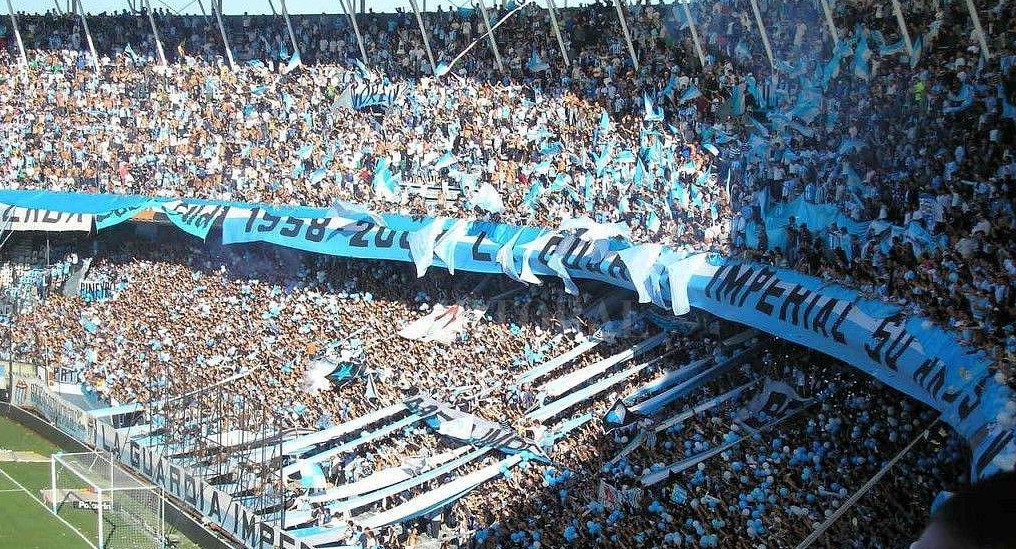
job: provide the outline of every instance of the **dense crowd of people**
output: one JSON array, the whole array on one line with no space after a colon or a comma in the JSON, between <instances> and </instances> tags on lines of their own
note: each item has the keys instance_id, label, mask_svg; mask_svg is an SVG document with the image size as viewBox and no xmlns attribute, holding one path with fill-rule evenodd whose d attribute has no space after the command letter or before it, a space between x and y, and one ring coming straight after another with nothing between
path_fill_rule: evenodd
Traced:
<instances>
[{"instance_id":1,"label":"dense crowd of people","mask_svg":"<svg viewBox=\"0 0 1016 549\"><path fill-rule=\"evenodd\" d=\"M615 428L602 421L617 400L687 364L734 357L738 351L718 343L740 329L712 320L688 333L672 332L664 344L635 359L651 365L541 423L527 418L546 386L649 337L662 329L642 320L605 338L599 302L585 294L576 298L547 286L523 289L476 275L432 274L417 280L409 265L326 259L267 246L226 247L127 240L121 235L102 237L94 268L119 282L110 297L99 300L57 294L18 321L38 329L16 332L17 355L75 371L83 387L111 402L158 403L172 396L214 387L206 396L186 402L191 418L204 417L212 430L252 429L243 416L262 421L261 405L280 418L280 428L317 429L349 421L423 391L462 410L499 421L532 439L586 413L593 419L546 446L551 465L529 460L454 503L441 535L467 546L587 546L604 544L713 547L793 546L935 419L934 411L889 391L864 375L785 343L754 341L762 350L716 380L705 383L638 422ZM934 428L932 440L917 446L898 466L923 473L896 477L907 489L885 496L905 511L897 521L863 539L888 545L897 534L913 535L921 528L934 495L966 481L966 449L951 430ZM435 457L455 449L454 441L416 423L327 460L327 489L351 483L415 458ZM498 460L490 455L454 472L351 513L340 501L315 507L307 501L319 492L292 480L286 487L294 513L314 508L306 520L338 528L353 519L352 535L367 537L354 523L362 513L389 508ZM399 332L440 304L483 311L448 344L406 339ZM636 500L619 504L605 500L598 490L600 481L622 491L639 488L642 475L727 445L722 452L645 489ZM312 389L307 380L322 350L331 347L360 367L360 375ZM795 407L764 411L754 404L772 380L784 380L794 392ZM606 340L555 371L527 377L533 367L597 336ZM418 537L410 526L369 533L377 547L401 547ZM661 421L746 384L741 394L656 431ZM211 394L226 391L250 397L256 412L224 411ZM645 445L624 450L642 430L655 433ZM843 530L833 540L877 547ZM912 492L930 496L917 502L897 499ZM605 373L612 376L632 365L622 362Z\"/></svg>"},{"instance_id":2,"label":"dense crowd of people","mask_svg":"<svg viewBox=\"0 0 1016 549\"><path fill-rule=\"evenodd\" d=\"M881 297L904 300L1008 362L1016 343L1011 330L1014 270L1010 237L1016 78L1012 61L1012 6L999 5L980 14L991 58L986 58L964 5L912 4L905 12L912 43L907 47L891 10L863 2L835 7L835 41L817 3L782 2L764 16L774 60L771 66L746 1L689 6L707 65L701 66L683 7L672 4L639 4L625 8L638 66L631 58L612 4L558 10L567 65L545 9L511 3L492 9L504 72L486 42L479 9L441 10L423 15L439 76L435 76L412 12L358 14L367 61L363 64L349 18L336 15L291 17L302 66L290 71L294 49L281 16L226 16L223 21L237 70L229 70L215 18L155 13L169 67L163 67L144 14L106 14L88 19L102 74L95 77L80 20L68 15L21 15L21 35L30 57L29 71L20 70L12 32L5 32L2 130L6 178L14 187L229 199L326 206L338 198L366 203L376 210L427 215L480 216L515 224L552 226L578 214L631 225L633 240L724 251L841 280ZM360 86L391 93L381 103L356 109L347 93ZM805 204L801 219L777 218L781 206L798 199Z\"/></svg>"},{"instance_id":3,"label":"dense crowd of people","mask_svg":"<svg viewBox=\"0 0 1016 549\"><path fill-rule=\"evenodd\" d=\"M146 15L121 13L88 18L101 74L95 75L80 19L50 14L18 17L29 63L23 68L9 27L0 34L0 177L11 187L327 206L337 199L366 204L372 211L489 219L510 224L554 227L577 215L629 224L633 240L722 253L821 276L925 316L994 356L1004 378L1016 353L1016 268L1013 215L1016 80L1013 5L982 6L980 37L963 3L915 2L903 6L910 37L906 40L890 7L866 1L837 4L827 18L818 2L791 1L762 6L769 44L763 44L749 0L725 0L709 4L640 3L623 7L638 64L632 60L615 7L607 3L557 10L565 47L559 48L547 10L510 2L490 10L500 51L488 46L479 9L423 13L433 65L413 13L357 14L366 60L346 16L293 16L294 45L280 16L224 16L234 70L213 18L156 13L167 65L162 66ZM542 427L525 418L538 391L511 381L527 368L593 337L589 297L569 297L546 285L501 296L482 276L414 277L400 266L312 258L273 248L218 249L173 243L153 254L148 245L132 245L98 255L82 296L55 295L23 321L39 327L20 340L22 351L79 372L87 389L115 402L147 401L170 370L190 386L210 385L230 376L294 427L319 427L347 421L421 389L525 433ZM593 413L595 419L552 445L553 467L530 462L459 501L453 512L470 543L536 547L579 545L739 547L794 546L925 427L933 433L895 465L902 473L878 485L825 534L832 546L887 547L914 536L937 492L963 482L963 443L935 425L930 411L838 366L775 343L759 358L667 405L664 418L761 376L788 381L802 398L801 411L766 422L745 413L759 389L661 431L616 463L607 463L644 429L605 432L599 421L617 399L660 373L715 352L715 336L677 336L655 354L664 360L567 414ZM449 345L401 341L395 333L439 304L486 311ZM396 465L409 453L436 454L451 448L427 429L409 429L400 443L385 439L367 446L355 474L331 477L336 483ZM362 357L374 390L363 380L308 392L306 374L324 344L341 341L345 355ZM633 509L603 507L596 483L631 489L646 472L728 444L730 448L648 489ZM640 339L631 335L583 354L567 367L574 372ZM857 533L889 506L895 519ZM369 536L389 548L392 531Z\"/></svg>"}]
</instances>

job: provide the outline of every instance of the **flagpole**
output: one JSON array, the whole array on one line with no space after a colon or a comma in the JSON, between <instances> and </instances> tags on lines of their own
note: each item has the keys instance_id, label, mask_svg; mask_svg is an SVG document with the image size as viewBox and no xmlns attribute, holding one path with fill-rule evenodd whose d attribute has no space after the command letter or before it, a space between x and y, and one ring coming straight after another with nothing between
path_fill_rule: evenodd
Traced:
<instances>
[{"instance_id":1,"label":"flagpole","mask_svg":"<svg viewBox=\"0 0 1016 549\"><path fill-rule=\"evenodd\" d=\"M766 53L772 67L775 67L774 59L768 35L763 23L760 10L758 6L757 0L750 0L755 19L760 33Z\"/></svg>"},{"instance_id":2,"label":"flagpole","mask_svg":"<svg viewBox=\"0 0 1016 549\"><path fill-rule=\"evenodd\" d=\"M505 71L503 63L491 25L485 3L485 0L479 0L479 5L481 10L481 14L486 28L489 42L495 57L495 59L501 73L503 74Z\"/></svg>"},{"instance_id":3,"label":"flagpole","mask_svg":"<svg viewBox=\"0 0 1016 549\"><path fill-rule=\"evenodd\" d=\"M158 32L154 19L153 12L151 6L150 0L145 0L145 6L150 24L156 44L158 56L161 64L164 66L168 65L165 57L163 45Z\"/></svg>"},{"instance_id":4,"label":"flagpole","mask_svg":"<svg viewBox=\"0 0 1016 549\"><path fill-rule=\"evenodd\" d=\"M283 18L284 18L295 55L300 59L300 49L293 30L287 8L286 0L280 0L280 2Z\"/></svg>"},{"instance_id":5,"label":"flagpole","mask_svg":"<svg viewBox=\"0 0 1016 549\"><path fill-rule=\"evenodd\" d=\"M16 17L11 0L7 0L7 5L13 29L18 46L22 62L23 65L27 68L28 64L27 57L20 33Z\"/></svg>"},{"instance_id":6,"label":"flagpole","mask_svg":"<svg viewBox=\"0 0 1016 549\"><path fill-rule=\"evenodd\" d=\"M683 7L690 29L695 49L701 65L704 69L706 65L706 60L701 45L694 20L687 3L684 3Z\"/></svg>"},{"instance_id":7,"label":"flagpole","mask_svg":"<svg viewBox=\"0 0 1016 549\"><path fill-rule=\"evenodd\" d=\"M78 12L84 28L89 49L92 55L93 64L97 78L101 77L101 73L97 55L92 37L90 33L87 21L81 0L75 0Z\"/></svg>"},{"instance_id":8,"label":"flagpole","mask_svg":"<svg viewBox=\"0 0 1016 549\"><path fill-rule=\"evenodd\" d=\"M966 0L966 4L970 15L978 35L978 40L982 50L983 55L986 60L991 58L990 52L986 41L986 37L977 13L976 8L972 0Z\"/></svg>"},{"instance_id":9,"label":"flagpole","mask_svg":"<svg viewBox=\"0 0 1016 549\"><path fill-rule=\"evenodd\" d=\"M216 18L217 24L219 28L230 70L235 72L236 68L233 56L229 44L222 20L222 0L212 0L212 5Z\"/></svg>"},{"instance_id":10,"label":"flagpole","mask_svg":"<svg viewBox=\"0 0 1016 549\"><path fill-rule=\"evenodd\" d=\"M838 45L838 32L835 26L831 8L827 0L821 0L821 2L825 18L828 28L833 39L834 45ZM893 0L894 5L898 6L898 0ZM909 45L909 38L907 42Z\"/></svg>"},{"instance_id":11,"label":"flagpole","mask_svg":"<svg viewBox=\"0 0 1016 549\"><path fill-rule=\"evenodd\" d=\"M892 0L893 10L899 26L901 34L904 40L908 54L912 59L914 54L912 41L908 31L901 5L900 5L899 0Z\"/></svg>"},{"instance_id":12,"label":"flagpole","mask_svg":"<svg viewBox=\"0 0 1016 549\"><path fill-rule=\"evenodd\" d=\"M570 66L571 65L564 40L560 30L560 28L556 13L556 8L554 0L547 0L548 9L552 25L566 66Z\"/></svg>"},{"instance_id":13,"label":"flagpole","mask_svg":"<svg viewBox=\"0 0 1016 549\"><path fill-rule=\"evenodd\" d=\"M436 73L436 65L429 39L417 2L417 0L409 0L411 6L413 10L420 30L422 35L425 48L432 71L432 74Z\"/></svg>"},{"instance_id":14,"label":"flagpole","mask_svg":"<svg viewBox=\"0 0 1016 549\"><path fill-rule=\"evenodd\" d=\"M362 37L360 33L357 20L354 13L355 5L352 0L347 6L346 0L339 0L344 10L350 19L352 24L359 49L364 63L367 64L369 62L363 43Z\"/></svg>"},{"instance_id":15,"label":"flagpole","mask_svg":"<svg viewBox=\"0 0 1016 549\"><path fill-rule=\"evenodd\" d=\"M635 69L639 70L639 64L626 20L619 0L614 0L614 3L622 29L630 55Z\"/></svg>"}]
</instances>

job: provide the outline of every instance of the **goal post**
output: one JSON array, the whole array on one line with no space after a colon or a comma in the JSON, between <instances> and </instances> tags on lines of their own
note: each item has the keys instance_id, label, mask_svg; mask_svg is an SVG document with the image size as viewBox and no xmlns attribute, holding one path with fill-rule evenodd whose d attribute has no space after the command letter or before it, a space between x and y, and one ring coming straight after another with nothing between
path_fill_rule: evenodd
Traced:
<instances>
[{"instance_id":1,"label":"goal post","mask_svg":"<svg viewBox=\"0 0 1016 549\"><path fill-rule=\"evenodd\" d=\"M96 549L161 549L166 546L165 515L165 499L159 487L140 480L127 472L107 453L97 451L82 453L59 453L51 455L50 464L51 487L43 495L52 513L74 524L95 526L83 532Z\"/></svg>"}]
</instances>

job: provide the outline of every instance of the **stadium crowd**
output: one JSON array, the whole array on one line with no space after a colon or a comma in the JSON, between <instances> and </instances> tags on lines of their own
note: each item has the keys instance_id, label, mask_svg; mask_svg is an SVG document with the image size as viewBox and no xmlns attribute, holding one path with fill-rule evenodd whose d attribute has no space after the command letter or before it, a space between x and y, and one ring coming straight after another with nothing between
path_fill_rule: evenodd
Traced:
<instances>
[{"instance_id":1,"label":"stadium crowd","mask_svg":"<svg viewBox=\"0 0 1016 549\"><path fill-rule=\"evenodd\" d=\"M684 365L711 358L722 361L737 352L718 343L716 320L685 335L673 331L664 345L637 359L653 365L540 423L526 418L549 381L574 373L661 330L643 320L553 372L527 379L523 373L593 337L603 337L598 302L544 286L524 289L474 275L436 274L417 279L409 266L344 260L327 260L274 247L206 247L184 242L159 244L104 236L95 268L118 282L109 298L93 300L55 295L18 321L38 329L17 332L17 353L79 372L82 386L115 402L160 402L167 384L173 395L231 384L234 391L273 411L285 427L322 428L354 419L423 391L481 417L494 418L533 438L587 412L594 418L545 447L553 465L528 461L463 498L448 512L443 536L459 538L460 546L591 546L607 544L753 548L764 538L776 547L793 546L935 419L933 411L887 390L857 372L785 343L751 341L765 350L724 375L671 402L651 418L615 429L601 421L618 399ZM909 490L928 496L916 502L889 498L907 512L866 539L840 534L862 548L872 539L887 545L897 535L913 535L927 517L927 506L939 491L960 485L965 479L963 442L949 431L936 429L931 441L921 445L898 467L918 467L926 473L901 480ZM450 440L418 424L331 458L327 468L328 488L356 481L417 456L435 456L455 449ZM484 313L447 344L404 339L399 332L438 304L465 304ZM336 342L362 374L314 389L310 373L320 351ZM683 459L694 459L722 445L723 451L638 492L635 500L617 505L598 491L600 481L622 491L641 490L640 477ZM316 506L306 501L315 495L295 481L287 485L294 512L314 507L316 523L341 528L351 516L341 502ZM768 380L783 380L792 388L793 406L761 413L754 405ZM725 403L655 431L660 421L745 384L750 388ZM401 547L416 536L410 528L371 533L379 547ZM373 504L379 511L397 505L439 485L437 479ZM247 428L239 405L212 429ZM643 430L656 432L649 442L627 453L624 447ZM442 478L455 478L497 461L489 456ZM189 405L207 407L205 418L224 412L210 400ZM611 368L611 376L629 366Z\"/></svg>"},{"instance_id":2,"label":"stadium crowd","mask_svg":"<svg viewBox=\"0 0 1016 549\"><path fill-rule=\"evenodd\" d=\"M337 16L293 16L300 67L280 16L224 17L237 70L229 70L214 19L157 14L169 66L161 67L146 18L132 13L88 18L103 74L96 79L77 18L25 14L19 18L30 63L23 71L8 29L0 67L0 170L9 186L327 206L339 198L407 214L485 217L507 223L553 227L578 214L631 225L633 240L718 251L836 280L922 313L998 358L1002 376L1016 350L1016 246L1012 237L1016 77L1012 62L1014 7L1004 3L979 13L992 57L987 59L962 3L913 2L904 8L913 44L908 47L888 6L864 1L835 6L836 40L814 2L781 2L764 11L774 62L769 62L746 0L689 5L707 62L700 65L683 8L670 4L625 6L639 67L631 61L613 5L558 10L571 66L564 64L546 10L506 6L492 11L505 72L482 40L455 64L453 59L483 33L482 17L469 9L423 14L441 76L434 75L412 13L358 15L369 62L363 63L348 19ZM277 370L240 381L252 393L302 428L346 421L419 387L454 400L450 387L491 387L479 401L455 400L484 417L509 419L520 433L535 426L522 418L536 395L507 381L538 359L561 353L593 333L580 314L590 303L542 286L500 298L511 314L479 321L453 346L402 342L392 334L437 303L490 307L493 291L469 292L483 280L469 276L415 278L398 266L317 260L256 246L230 258L185 244L153 252L143 245L110 254L95 268L117 283L110 299L94 302L56 295L24 321L41 328L20 341L24 350L81 370L89 388L120 401L146 401L152 389L138 373L174 367L196 387L239 373ZM670 404L672 414L761 374L793 382L805 409L773 425L746 426L741 415L755 392L651 436L655 443L609 465L637 432L603 432L596 419L553 445L553 468L530 463L461 500L454 511L470 543L555 548L566 544L683 547L779 547L796 544L933 420L930 411L837 366L778 344L743 368ZM936 492L964 482L962 442L937 428L896 466L906 472L879 486L846 516L867 525L890 504L896 518L862 533L841 522L826 535L834 546L887 547L914 536ZM306 363L327 343L360 330L348 352L361 352L378 382L371 396L362 380L314 395L305 390ZM735 442L729 449L648 489L634 509L605 509L596 482L631 488L647 470ZM371 447L369 471L395 465L408 450L444 451L443 441L423 431ZM700 333L671 341L669 367L710 354L716 343ZM596 417L659 370L652 369L587 405ZM352 91L367 88L392 92L389 103L356 108ZM576 370L612 352L599 347L579 359Z\"/></svg>"}]
</instances>

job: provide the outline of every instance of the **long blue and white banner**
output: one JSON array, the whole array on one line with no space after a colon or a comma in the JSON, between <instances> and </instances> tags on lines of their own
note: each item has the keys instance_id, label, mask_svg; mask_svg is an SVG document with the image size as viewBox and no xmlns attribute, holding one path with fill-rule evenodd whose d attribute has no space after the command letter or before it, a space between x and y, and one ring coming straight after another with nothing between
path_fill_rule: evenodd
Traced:
<instances>
[{"instance_id":1,"label":"long blue and white banner","mask_svg":"<svg viewBox=\"0 0 1016 549\"><path fill-rule=\"evenodd\" d=\"M187 199L184 204L224 206L211 217L221 219L224 244L266 242L297 249L343 257L414 262L421 273L428 266L484 273L502 273L520 280L540 284L540 277L556 277L574 291L573 278L597 280L638 292L639 298L681 315L692 306L793 341L842 360L942 412L942 418L968 440L973 452L973 476L979 477L999 469L1012 469L1016 461L1012 413L1005 411L1014 394L990 372L991 359L919 316L903 314L899 306L863 298L856 291L791 271L733 262L718 257L631 243L622 238L601 236L596 224L585 222L553 230L456 219L417 220L404 216L383 214L384 225L362 215L355 219L331 217L325 208L277 207ZM166 199L26 191L0 190L0 203L60 213L108 215L121 208L138 208L153 199L181 216L171 221L201 238L208 234L205 219L212 211L183 209ZM427 231L428 246L411 246L409 237L418 231Z\"/></svg>"}]
</instances>

